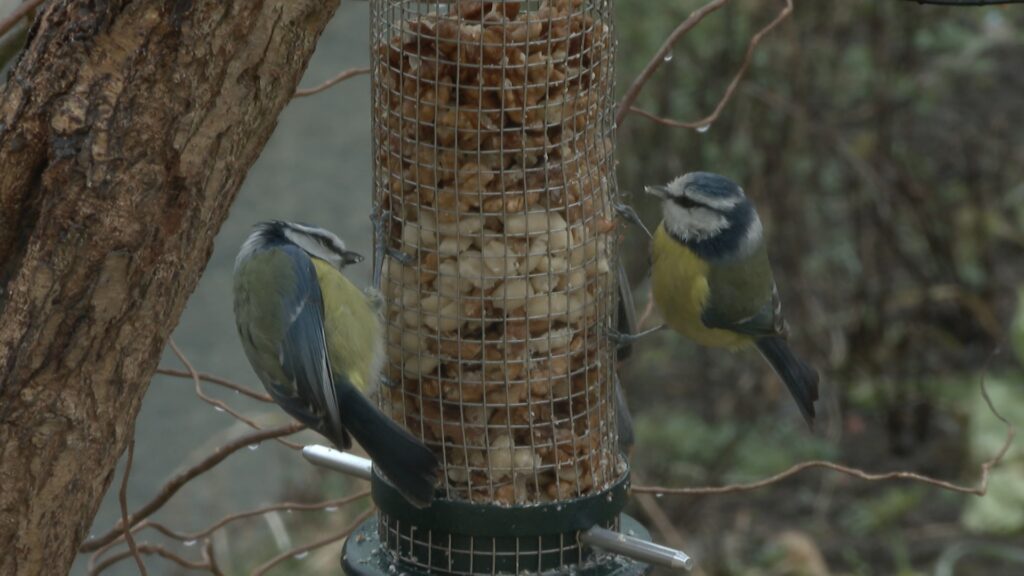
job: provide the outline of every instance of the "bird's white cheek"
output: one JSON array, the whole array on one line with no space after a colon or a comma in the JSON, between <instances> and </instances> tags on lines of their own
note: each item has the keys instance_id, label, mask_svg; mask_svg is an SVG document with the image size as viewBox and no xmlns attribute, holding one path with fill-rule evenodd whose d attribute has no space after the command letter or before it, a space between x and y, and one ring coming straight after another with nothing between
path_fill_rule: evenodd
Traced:
<instances>
[{"instance_id":1,"label":"bird's white cheek","mask_svg":"<svg viewBox=\"0 0 1024 576\"><path fill-rule=\"evenodd\" d=\"M664 204L665 227L675 236L687 240L698 240L713 237L728 227L728 221L724 216L706 208L697 208L687 209L667 200Z\"/></svg>"}]
</instances>

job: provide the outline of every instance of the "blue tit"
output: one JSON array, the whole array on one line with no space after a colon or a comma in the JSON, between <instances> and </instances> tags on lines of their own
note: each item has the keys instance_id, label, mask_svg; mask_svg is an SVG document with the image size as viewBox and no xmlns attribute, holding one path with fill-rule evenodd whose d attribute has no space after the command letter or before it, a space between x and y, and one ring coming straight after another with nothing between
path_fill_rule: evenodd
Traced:
<instances>
[{"instance_id":1,"label":"blue tit","mask_svg":"<svg viewBox=\"0 0 1024 576\"><path fill-rule=\"evenodd\" d=\"M653 296L670 327L703 346L737 348L753 343L788 388L807 424L813 428L819 377L817 371L796 357L787 343L787 330L763 235L763 227L754 206L737 184L722 176L704 172L694 172L675 179L667 185L648 187L646 191L662 199L663 220L652 237L652 282Z\"/></svg>"},{"instance_id":2,"label":"blue tit","mask_svg":"<svg viewBox=\"0 0 1024 576\"><path fill-rule=\"evenodd\" d=\"M252 367L272 398L289 414L345 450L351 447L353 437L365 450L379 470L412 504L427 506L434 495L438 463L433 453L410 433L379 411L361 391L374 390L383 360L382 330L374 302L341 274L344 266L362 261L362 256L348 250L337 236L320 228L288 222L271 221L257 224L236 258L234 274L234 309L241 342Z\"/></svg>"}]
</instances>

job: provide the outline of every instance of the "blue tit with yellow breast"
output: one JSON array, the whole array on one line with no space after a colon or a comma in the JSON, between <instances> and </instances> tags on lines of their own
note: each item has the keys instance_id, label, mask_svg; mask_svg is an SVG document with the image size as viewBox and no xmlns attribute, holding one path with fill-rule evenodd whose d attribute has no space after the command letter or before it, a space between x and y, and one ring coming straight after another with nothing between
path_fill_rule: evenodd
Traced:
<instances>
[{"instance_id":1,"label":"blue tit with yellow breast","mask_svg":"<svg viewBox=\"0 0 1024 576\"><path fill-rule=\"evenodd\" d=\"M315 430L342 449L350 449L353 437L365 450L377 468L413 505L425 506L433 499L439 464L433 452L407 431L379 411L361 391L374 390L383 360L382 330L375 303L342 274L344 266L362 261L363 257L347 249L338 236L320 228L289 222L271 221L257 224L237 255L234 273L234 309L241 342L252 367L272 398L290 415Z\"/></svg>"},{"instance_id":2,"label":"blue tit with yellow breast","mask_svg":"<svg viewBox=\"0 0 1024 576\"><path fill-rule=\"evenodd\" d=\"M652 285L653 297L671 328L704 346L735 348L754 344L787 387L809 427L813 427L819 380L817 371L796 357L787 342L787 330L763 235L762 223L752 203L737 184L725 177L708 172L694 172L682 176L663 186L649 186L645 191L662 199L663 220L652 237Z\"/></svg>"}]
</instances>

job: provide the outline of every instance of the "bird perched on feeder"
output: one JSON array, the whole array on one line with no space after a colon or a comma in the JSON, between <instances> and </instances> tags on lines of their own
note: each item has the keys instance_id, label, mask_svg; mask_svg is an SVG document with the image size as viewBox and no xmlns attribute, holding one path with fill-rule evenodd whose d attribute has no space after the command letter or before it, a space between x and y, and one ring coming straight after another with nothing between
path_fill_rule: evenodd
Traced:
<instances>
[{"instance_id":1,"label":"bird perched on feeder","mask_svg":"<svg viewBox=\"0 0 1024 576\"><path fill-rule=\"evenodd\" d=\"M378 410L360 390L372 390L376 384L383 357L380 322L372 298L360 291L341 272L345 266L363 261L363 256L348 250L337 236L321 228L283 221L270 221L257 224L237 255L234 273L234 308L238 331L247 357L269 394L288 414L318 432L343 449L351 448L352 437L364 448L381 473L413 504L424 507L432 500L439 464L431 451L416 438Z\"/></svg>"},{"instance_id":2,"label":"bird perched on feeder","mask_svg":"<svg viewBox=\"0 0 1024 576\"><path fill-rule=\"evenodd\" d=\"M652 236L652 294L670 327L704 346L737 348L753 343L788 388L809 427L813 427L819 380L817 371L796 357L787 343L787 331L763 236L762 224L752 203L737 184L725 177L708 172L693 172L680 177L663 186L648 186L645 191L662 199L663 220Z\"/></svg>"}]
</instances>

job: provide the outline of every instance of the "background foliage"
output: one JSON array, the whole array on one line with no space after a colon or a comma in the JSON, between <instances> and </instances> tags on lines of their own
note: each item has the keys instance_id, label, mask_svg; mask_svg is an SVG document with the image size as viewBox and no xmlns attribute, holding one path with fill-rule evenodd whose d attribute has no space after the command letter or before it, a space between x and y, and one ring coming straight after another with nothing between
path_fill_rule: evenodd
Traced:
<instances>
[{"instance_id":1,"label":"background foliage","mask_svg":"<svg viewBox=\"0 0 1024 576\"><path fill-rule=\"evenodd\" d=\"M643 341L624 373L639 432L634 471L646 484L693 485L756 480L808 458L827 458L875 471L905 469L968 483L1004 439L1004 428L992 417L976 392L984 367L995 403L1011 421L1024 425L1024 63L1024 7L944 8L893 0L807 1L763 41L735 98L707 132L667 128L635 115L628 118L619 137L619 184L628 193L695 169L719 171L741 181L765 220L775 267L797 348L824 371L827 386L824 432L809 436L784 391L755 354L699 350L668 332ZM905 483L870 484L814 470L759 492L699 498L668 496L656 499L706 575L829 574L1019 574L1024 514L1024 453L1016 446L992 480L990 496L981 499ZM248 180L175 337L201 370L256 384L234 336L229 296L232 259L251 222L271 216L307 220L338 230L356 250L369 250L369 81L361 78L291 106ZM736 0L705 20L685 37L645 90L638 105L660 116L690 121L710 112L740 63L749 37L776 14L782 2ZM186 489L157 518L183 528L200 527L233 510L281 500L311 501L351 493L356 488L336 476L315 472L278 444L267 443ZM138 425L138 446L128 499L138 507L169 474L242 431L240 426L197 400L181 381L160 377L151 389ZM273 551L337 530L362 510L359 506L338 511L273 514L227 531L214 542L228 573L246 573ZM620 93L678 22L702 1L617 0ZM308 74L308 85L367 61L366 5L347 2L326 34ZM296 573L336 573L336 546L290 561ZM624 250L644 306L646 246L632 232ZM266 425L286 421L277 410L211 390ZM119 515L113 490L96 520L97 532L107 529ZM653 224L657 208L641 194L627 196ZM158 560L151 560L151 573L176 573ZM127 562L109 573L135 573Z\"/></svg>"},{"instance_id":2,"label":"background foliage","mask_svg":"<svg viewBox=\"0 0 1024 576\"><path fill-rule=\"evenodd\" d=\"M988 356L1022 334L1023 323L1009 329L1024 271L1024 68L1024 9L1017 7L978 9L935 8L907 2L800 2L791 18L762 43L736 98L707 133L669 128L632 115L620 135L620 188L628 193L696 168L724 173L741 182L764 216L777 277L797 348L823 370L828 388L828 431L809 438L785 391L755 354L698 350L669 332L651 339L628 366L630 398L640 423L635 466L646 482L673 485L755 480L807 458L830 458L874 471L901 469L966 480L977 474L977 464L997 450L1006 430L985 408L976 388ZM1018 539L1024 526L1022 453L1017 449L1010 464L994 476L991 496L979 500L907 484L869 485L814 472L757 493L698 499L667 497L661 502L685 537L699 542L702 565L707 574L929 574L942 553L956 543ZM775 2L733 2L695 28L676 49L637 103L658 116L690 121L710 112L742 57L747 38L776 14ZM620 1L620 81L628 84L670 29L694 7L689 3L653 8L644 0ZM991 361L988 378L997 404L1011 420L1024 423L1021 356L1003 352ZM980 548L957 564L956 574L1011 574L1024 569L993 558ZM657 206L637 192L632 198L650 223L657 221ZM644 275L642 258L629 258L638 282ZM643 253L641 238L635 234L630 252Z\"/></svg>"}]
</instances>

